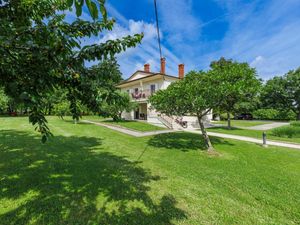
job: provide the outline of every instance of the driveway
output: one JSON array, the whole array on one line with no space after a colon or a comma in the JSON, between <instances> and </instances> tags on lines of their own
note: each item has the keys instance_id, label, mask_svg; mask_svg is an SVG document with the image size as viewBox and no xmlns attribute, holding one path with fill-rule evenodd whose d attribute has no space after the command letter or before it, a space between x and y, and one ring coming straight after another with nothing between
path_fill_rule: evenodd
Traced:
<instances>
[{"instance_id":1,"label":"driveway","mask_svg":"<svg viewBox=\"0 0 300 225\"><path fill-rule=\"evenodd\" d=\"M242 127L245 129L254 130L259 130L264 131L279 127L289 125L289 123L285 122L273 122L273 123L261 125L254 126L245 128L246 127Z\"/></svg>"}]
</instances>

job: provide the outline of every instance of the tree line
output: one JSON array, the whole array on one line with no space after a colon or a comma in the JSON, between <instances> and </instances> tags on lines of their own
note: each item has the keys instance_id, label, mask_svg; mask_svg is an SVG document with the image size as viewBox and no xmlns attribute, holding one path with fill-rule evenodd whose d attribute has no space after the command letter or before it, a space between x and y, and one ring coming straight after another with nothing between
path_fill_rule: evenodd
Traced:
<instances>
[{"instance_id":1,"label":"tree line","mask_svg":"<svg viewBox=\"0 0 300 225\"><path fill-rule=\"evenodd\" d=\"M114 120L121 120L121 112L133 110L137 105L133 102L128 94L117 89L116 86L122 79L122 75L116 59L107 59L109 60L104 60L86 70L85 78L82 82L80 88L85 90L81 93L85 95L79 98L86 101L78 101L76 105L78 117L80 117L84 115L99 115L105 117L110 117ZM74 112L72 112L73 107L68 99L68 90L64 86L56 89L51 93L46 94L41 100L41 110L44 115L56 115L63 119L66 116L72 116ZM12 98L5 94L3 87L0 91L0 114L15 116L28 116L31 110L29 106L23 103L21 99ZM75 123L79 120L77 117L73 117Z\"/></svg>"}]
</instances>

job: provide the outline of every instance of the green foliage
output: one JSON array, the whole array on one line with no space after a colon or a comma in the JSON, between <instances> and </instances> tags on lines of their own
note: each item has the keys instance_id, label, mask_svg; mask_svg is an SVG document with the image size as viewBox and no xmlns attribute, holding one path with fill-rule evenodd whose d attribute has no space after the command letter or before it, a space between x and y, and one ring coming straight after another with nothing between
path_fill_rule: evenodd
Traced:
<instances>
[{"instance_id":1,"label":"green foliage","mask_svg":"<svg viewBox=\"0 0 300 225\"><path fill-rule=\"evenodd\" d=\"M293 126L296 127L300 127L300 121L295 121L290 123L292 127Z\"/></svg>"},{"instance_id":2,"label":"green foliage","mask_svg":"<svg viewBox=\"0 0 300 225\"><path fill-rule=\"evenodd\" d=\"M225 87L224 94L226 96L221 103L215 109L218 111L230 114L232 114L235 112L247 111L255 107L255 101L253 101L256 97L260 88L261 83L257 76L255 69L250 67L247 63L241 63L230 60L226 60L225 58L221 58L217 61L213 61L210 66L214 74L218 74L218 77L222 77L223 84L221 85ZM230 128L230 119L228 125ZM229 119L226 115L226 119Z\"/></svg>"},{"instance_id":3,"label":"green foliage","mask_svg":"<svg viewBox=\"0 0 300 225\"><path fill-rule=\"evenodd\" d=\"M101 111L101 106L105 101L109 100L111 95L117 90L116 85L121 81L122 77L119 66L115 58L107 60L103 60L96 65L93 66L85 71L85 76L82 77L82 79L79 90L79 94L82 93L84 94L80 96L83 104L88 106L89 110L90 108L94 113Z\"/></svg>"},{"instance_id":4,"label":"green foliage","mask_svg":"<svg viewBox=\"0 0 300 225\"><path fill-rule=\"evenodd\" d=\"M188 73L184 79L170 84L166 90L160 90L154 95L150 97L150 101L152 105L156 110L169 116L176 115L176 116L191 115L197 116L202 133L205 140L207 149L211 149L212 147L210 140L206 132L202 119L209 113L211 109L216 107L223 101L225 96L226 86L222 85L222 74L218 73L212 70L206 73L201 71L200 72L192 71Z\"/></svg>"},{"instance_id":5,"label":"green foliage","mask_svg":"<svg viewBox=\"0 0 300 225\"><path fill-rule=\"evenodd\" d=\"M220 119L223 120L227 120L228 118L228 117L227 113L221 113L220 115ZM230 114L230 119L234 119L234 115L232 114Z\"/></svg>"},{"instance_id":6,"label":"green foliage","mask_svg":"<svg viewBox=\"0 0 300 225\"><path fill-rule=\"evenodd\" d=\"M47 138L50 134L44 114L45 105L44 100L47 96L51 96L56 89L65 88L68 92L68 99L71 106L74 119L79 119L79 115L78 104L83 101L90 91L82 88L82 83L86 78L86 69L84 65L85 61L97 60L101 60L112 57L116 54L126 50L127 48L136 46L142 40L142 35L129 36L115 40L110 40L104 43L85 45L81 45L81 40L94 35L97 36L105 30L108 32L113 29L114 20L107 19L107 14L105 9L103 0L98 1L99 9L95 1L89 0L79 0L67 1L53 0L29 1L25 0L15 1L9 0L0 3L0 85L4 87L5 93L10 97L24 104L24 108L30 108L29 117L30 122L39 127L38 131L42 134L43 138ZM82 7L86 4L94 21L88 21L78 18L72 22L68 22L64 19L66 15L61 13L66 11L75 4L77 16L80 16L82 12ZM98 9L101 13L98 16Z\"/></svg>"},{"instance_id":7,"label":"green foliage","mask_svg":"<svg viewBox=\"0 0 300 225\"><path fill-rule=\"evenodd\" d=\"M0 112L5 112L8 108L9 99L7 95L5 94L3 89L1 87L0 90Z\"/></svg>"},{"instance_id":8,"label":"green foliage","mask_svg":"<svg viewBox=\"0 0 300 225\"><path fill-rule=\"evenodd\" d=\"M285 126L273 129L272 131L272 135L280 137L296 138L300 138L300 126L295 126L291 125L293 126Z\"/></svg>"},{"instance_id":9,"label":"green foliage","mask_svg":"<svg viewBox=\"0 0 300 225\"><path fill-rule=\"evenodd\" d=\"M296 118L296 114L292 111L291 110L287 111L283 111L275 109L259 109L253 112L253 114L254 118L257 119L274 120L295 120Z\"/></svg>"},{"instance_id":10,"label":"green foliage","mask_svg":"<svg viewBox=\"0 0 300 225\"><path fill-rule=\"evenodd\" d=\"M130 97L128 93L127 92L117 91L113 91L109 96L108 95L106 100L101 106L101 113L100 115L108 117L112 117L114 121L118 121L122 119L121 115L124 111L128 112L138 107L136 102L132 102Z\"/></svg>"},{"instance_id":11,"label":"green foliage","mask_svg":"<svg viewBox=\"0 0 300 225\"><path fill-rule=\"evenodd\" d=\"M71 115L70 107L70 103L67 101L62 101L62 102L55 104L53 108L53 114L58 116L62 118L62 120L64 116L68 116Z\"/></svg>"},{"instance_id":12,"label":"green foliage","mask_svg":"<svg viewBox=\"0 0 300 225\"><path fill-rule=\"evenodd\" d=\"M267 82L262 91L261 97L262 107L267 108L274 108L280 110L286 111L291 110L297 115L297 119L300 120L300 68L289 72L281 77L275 77L267 81Z\"/></svg>"}]
</instances>

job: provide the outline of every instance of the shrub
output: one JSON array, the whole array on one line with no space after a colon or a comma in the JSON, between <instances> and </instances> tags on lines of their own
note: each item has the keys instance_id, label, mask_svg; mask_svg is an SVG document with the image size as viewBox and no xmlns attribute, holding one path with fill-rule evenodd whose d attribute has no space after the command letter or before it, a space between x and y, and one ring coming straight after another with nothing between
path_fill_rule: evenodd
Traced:
<instances>
[{"instance_id":1,"label":"shrub","mask_svg":"<svg viewBox=\"0 0 300 225\"><path fill-rule=\"evenodd\" d=\"M54 109L53 110L54 115L56 115L62 117L71 115L70 108L70 103L66 101L63 101L59 103L54 105Z\"/></svg>"},{"instance_id":2,"label":"shrub","mask_svg":"<svg viewBox=\"0 0 300 225\"><path fill-rule=\"evenodd\" d=\"M281 137L296 138L300 138L300 126L286 126L282 127L276 128L272 130L272 134L275 136Z\"/></svg>"},{"instance_id":3,"label":"shrub","mask_svg":"<svg viewBox=\"0 0 300 225\"><path fill-rule=\"evenodd\" d=\"M227 120L227 113L224 113L220 114L220 119L223 120ZM234 115L230 114L230 118L233 119L234 119Z\"/></svg>"},{"instance_id":4,"label":"shrub","mask_svg":"<svg viewBox=\"0 0 300 225\"><path fill-rule=\"evenodd\" d=\"M300 121L293 121L295 122L291 122L291 126L298 127L300 127Z\"/></svg>"},{"instance_id":5,"label":"shrub","mask_svg":"<svg viewBox=\"0 0 300 225\"><path fill-rule=\"evenodd\" d=\"M258 109L260 110L256 110L253 114L254 118L257 119L275 120L293 120L296 118L296 114L292 111L282 111L274 109Z\"/></svg>"},{"instance_id":6,"label":"shrub","mask_svg":"<svg viewBox=\"0 0 300 225\"><path fill-rule=\"evenodd\" d=\"M295 120L296 118L296 113L291 110L287 111L288 112L284 111L279 111L278 118L279 116L279 120Z\"/></svg>"},{"instance_id":7,"label":"shrub","mask_svg":"<svg viewBox=\"0 0 300 225\"><path fill-rule=\"evenodd\" d=\"M254 118L259 119L267 119L271 120L277 118L278 116L278 111L274 109L261 109L254 111L254 113L253 114Z\"/></svg>"}]
</instances>

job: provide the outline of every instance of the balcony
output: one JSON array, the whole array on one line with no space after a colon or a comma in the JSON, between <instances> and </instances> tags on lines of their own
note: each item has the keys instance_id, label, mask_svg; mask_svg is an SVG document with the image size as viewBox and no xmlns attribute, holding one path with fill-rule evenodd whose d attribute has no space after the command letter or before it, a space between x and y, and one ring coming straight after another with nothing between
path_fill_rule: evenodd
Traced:
<instances>
[{"instance_id":1,"label":"balcony","mask_svg":"<svg viewBox=\"0 0 300 225\"><path fill-rule=\"evenodd\" d=\"M131 98L134 100L145 100L149 98L154 92L155 94L155 91L148 89L147 90L139 91L131 93L130 94Z\"/></svg>"}]
</instances>

